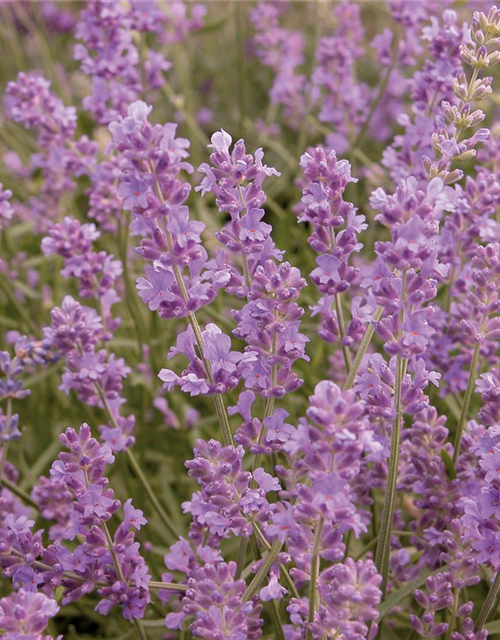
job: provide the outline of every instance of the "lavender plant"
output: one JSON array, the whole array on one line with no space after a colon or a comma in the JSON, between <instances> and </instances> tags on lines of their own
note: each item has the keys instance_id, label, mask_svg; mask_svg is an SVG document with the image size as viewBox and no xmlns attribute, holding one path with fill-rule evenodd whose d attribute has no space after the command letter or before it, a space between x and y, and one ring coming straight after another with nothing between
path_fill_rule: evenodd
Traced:
<instances>
[{"instance_id":1,"label":"lavender plant","mask_svg":"<svg viewBox=\"0 0 500 640\"><path fill-rule=\"evenodd\" d=\"M375 3L287 1L204 3L100 0L60 3L0 2L3 99L0 132L0 520L0 637L11 640L112 638L238 640L391 640L395 637L482 640L500 634L500 358L500 150L496 66L500 59L500 10L483 2L389 0Z\"/></svg>"}]
</instances>

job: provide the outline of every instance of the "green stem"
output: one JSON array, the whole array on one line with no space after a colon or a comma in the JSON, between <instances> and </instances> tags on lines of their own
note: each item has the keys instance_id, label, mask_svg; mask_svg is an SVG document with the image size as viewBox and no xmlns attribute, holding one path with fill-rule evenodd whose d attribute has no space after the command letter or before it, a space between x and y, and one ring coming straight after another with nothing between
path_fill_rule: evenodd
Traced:
<instances>
[{"instance_id":1,"label":"green stem","mask_svg":"<svg viewBox=\"0 0 500 640\"><path fill-rule=\"evenodd\" d=\"M1 483L3 486L30 506L38 510L38 505L31 497L31 496L19 487L10 481L5 477L1 477Z\"/></svg>"},{"instance_id":2,"label":"green stem","mask_svg":"<svg viewBox=\"0 0 500 640\"><path fill-rule=\"evenodd\" d=\"M233 7L235 22L235 33L236 39L235 48L237 52L238 91L239 113L239 122L240 136L245 139L245 126L247 107L247 85L246 52L245 17L243 14L243 6L240 0L233 0Z\"/></svg>"},{"instance_id":3,"label":"green stem","mask_svg":"<svg viewBox=\"0 0 500 640\"><path fill-rule=\"evenodd\" d=\"M381 524L375 558L375 564L382 577L381 589L384 596L386 592L388 579L392 524L394 515L399 457L399 452L400 438L402 426L402 413L401 394L403 378L403 372L405 364L405 359L399 355L397 357L395 389L395 407L396 415L392 429L390 454L387 485Z\"/></svg>"},{"instance_id":4,"label":"green stem","mask_svg":"<svg viewBox=\"0 0 500 640\"><path fill-rule=\"evenodd\" d=\"M174 538L177 539L182 535L177 530L174 523L165 511L148 481L132 451L128 447L126 454L131 465L136 475L140 481L158 515ZM94 385L112 424L115 429L119 429L119 426L103 391L99 383L94 383Z\"/></svg>"},{"instance_id":5,"label":"green stem","mask_svg":"<svg viewBox=\"0 0 500 640\"><path fill-rule=\"evenodd\" d=\"M367 351L374 333L375 328L371 322L366 328L366 329L350 370L343 390L346 390L352 388L356 376L359 370L362 361ZM380 305L375 311L372 322L378 322L382 316L384 309Z\"/></svg>"},{"instance_id":6,"label":"green stem","mask_svg":"<svg viewBox=\"0 0 500 640\"><path fill-rule=\"evenodd\" d=\"M175 92L169 83L165 79L161 89L169 101L182 115L186 123L194 135L203 146L206 146L210 141L193 116L189 112L184 105L184 99L180 96L176 95Z\"/></svg>"},{"instance_id":7,"label":"green stem","mask_svg":"<svg viewBox=\"0 0 500 640\"><path fill-rule=\"evenodd\" d=\"M378 536L376 536L364 547L354 559L356 561L360 559L369 551L376 546L378 540Z\"/></svg>"},{"instance_id":8,"label":"green stem","mask_svg":"<svg viewBox=\"0 0 500 640\"><path fill-rule=\"evenodd\" d=\"M478 341L474 347L473 357L472 359L468 382L461 411L454 442L453 465L456 466L460 452L462 435L467 421L468 413L471 401L475 383L479 361L480 351L480 344Z\"/></svg>"},{"instance_id":9,"label":"green stem","mask_svg":"<svg viewBox=\"0 0 500 640\"><path fill-rule=\"evenodd\" d=\"M108 528L106 522L103 522L101 526L106 538L107 544L112 557L115 568L118 578L122 583L126 584L126 582L121 566L118 556L116 552L112 538ZM147 640L147 636L140 620L133 618L132 621L136 628L137 634L140 640Z\"/></svg>"},{"instance_id":10,"label":"green stem","mask_svg":"<svg viewBox=\"0 0 500 640\"><path fill-rule=\"evenodd\" d=\"M123 271L123 279L126 293L125 300L131 317L135 327L138 341L140 355L142 352L144 341L148 339L148 334L143 316L137 303L136 291L131 280L128 264L128 248L129 228L130 216L127 214L124 227L119 226L120 237L119 240L119 249L120 259L122 263Z\"/></svg>"},{"instance_id":11,"label":"green stem","mask_svg":"<svg viewBox=\"0 0 500 640\"><path fill-rule=\"evenodd\" d=\"M224 446L235 445L230 427L227 412L221 394L215 393L213 397L215 407L222 433L222 438ZM191 311L188 316L198 347L200 356L208 378L211 384L215 384L210 363L204 354L204 344L201 329L195 313ZM173 264L173 269L177 284L183 300L187 303L189 298L180 268L177 264ZM165 227L164 231L166 236L168 250L172 252L173 244L173 240L172 235ZM159 201L163 204L165 201L159 183L155 182L155 188ZM154 176L154 168L150 166L150 172Z\"/></svg>"},{"instance_id":12,"label":"green stem","mask_svg":"<svg viewBox=\"0 0 500 640\"><path fill-rule=\"evenodd\" d=\"M149 589L160 590L180 591L184 592L188 589L187 585L183 584L173 583L169 583L154 581L150 581L148 585Z\"/></svg>"},{"instance_id":13,"label":"green stem","mask_svg":"<svg viewBox=\"0 0 500 640\"><path fill-rule=\"evenodd\" d=\"M221 394L215 393L213 397L214 404L221 428L223 444L226 446L234 445L234 441L229 423L227 412ZM204 352L204 344L201 329L195 314L192 311L189 315L189 320L197 342L201 358L203 362L209 381L213 384L215 384L210 363L205 357Z\"/></svg>"},{"instance_id":14,"label":"green stem","mask_svg":"<svg viewBox=\"0 0 500 640\"><path fill-rule=\"evenodd\" d=\"M277 541L271 546L264 537L257 524L252 522L255 531L262 540L268 550L268 555L264 561L263 564L247 589L243 597L243 602L245 602L255 594L259 585L255 589L254 593L245 600L245 597L254 584L264 565L269 564L264 574L263 571L263 580L268 572L270 567L276 559L283 544ZM275 628L276 640L285 640L278 606L275 600L271 600L268 604L271 619ZM251 539L251 544L254 554L255 560L260 560L260 551L257 542L257 536L253 535ZM274 561L270 561L274 555ZM279 566L281 570L282 565Z\"/></svg>"},{"instance_id":15,"label":"green stem","mask_svg":"<svg viewBox=\"0 0 500 640\"><path fill-rule=\"evenodd\" d=\"M343 341L346 335L345 321L341 302L340 295L338 292L335 296L335 302L337 318L338 322L340 339L346 368L348 375L351 370L352 366L352 359L349 347L344 344Z\"/></svg>"},{"instance_id":16,"label":"green stem","mask_svg":"<svg viewBox=\"0 0 500 640\"><path fill-rule=\"evenodd\" d=\"M1 456L0 461L0 481L2 480L7 460L8 453L10 441L8 440L4 442L0 448L0 452ZM7 401L7 414L6 418L7 430L7 434L10 429L10 425L12 413L12 399L9 397Z\"/></svg>"},{"instance_id":17,"label":"green stem","mask_svg":"<svg viewBox=\"0 0 500 640\"><path fill-rule=\"evenodd\" d=\"M171 534L177 539L181 536L177 530L175 525L163 508L158 499L155 493L144 474L134 455L130 449L126 449L126 453L127 457L136 475L140 481L158 515Z\"/></svg>"},{"instance_id":18,"label":"green stem","mask_svg":"<svg viewBox=\"0 0 500 640\"><path fill-rule=\"evenodd\" d=\"M284 635L282 622L279 613L279 608L278 603L274 600L269 601L269 614L275 630L275 640L285 640L285 635Z\"/></svg>"},{"instance_id":19,"label":"green stem","mask_svg":"<svg viewBox=\"0 0 500 640\"><path fill-rule=\"evenodd\" d=\"M238 580L241 576L245 565L246 555L248 544L248 537L242 537L238 549L236 563L237 567L235 576Z\"/></svg>"},{"instance_id":20,"label":"green stem","mask_svg":"<svg viewBox=\"0 0 500 640\"><path fill-rule=\"evenodd\" d=\"M255 521L251 521L254 531L256 535L252 536L250 539L252 546L257 543L257 537L265 548L268 552L271 548L271 546L263 534L258 525ZM293 581L288 571L284 565L280 563L279 565L281 574L286 583L289 590L293 597L298 598L300 597Z\"/></svg>"},{"instance_id":21,"label":"green stem","mask_svg":"<svg viewBox=\"0 0 500 640\"><path fill-rule=\"evenodd\" d=\"M494 607L494 605L500 592L500 570L496 575L493 583L484 602L476 622L475 627L476 632L481 630L488 619Z\"/></svg>"},{"instance_id":22,"label":"green stem","mask_svg":"<svg viewBox=\"0 0 500 640\"><path fill-rule=\"evenodd\" d=\"M451 635L454 630L456 621L456 616L459 606L459 591L456 586L454 589L454 599L453 606L451 612L451 617L449 625L446 633L445 640L450 640Z\"/></svg>"},{"instance_id":23,"label":"green stem","mask_svg":"<svg viewBox=\"0 0 500 640\"><path fill-rule=\"evenodd\" d=\"M311 563L311 570L309 592L309 603L307 623L306 640L310 640L312 637L311 625L314 619L316 609L317 597L317 583L319 572L320 558L319 553L324 520L321 516L316 526Z\"/></svg>"},{"instance_id":24,"label":"green stem","mask_svg":"<svg viewBox=\"0 0 500 640\"><path fill-rule=\"evenodd\" d=\"M18 300L9 282L5 278L3 274L0 274L0 288L8 300L22 319L27 328L33 333L37 335L38 328L31 318L22 304Z\"/></svg>"},{"instance_id":25,"label":"green stem","mask_svg":"<svg viewBox=\"0 0 500 640\"><path fill-rule=\"evenodd\" d=\"M148 638L144 628L141 621L137 618L133 618L132 620L134 625L136 629L137 634L140 639L141 640L148 640Z\"/></svg>"},{"instance_id":26,"label":"green stem","mask_svg":"<svg viewBox=\"0 0 500 640\"><path fill-rule=\"evenodd\" d=\"M283 546L283 542L276 540L273 544L262 564L250 584L245 591L242 598L243 603L244 603L251 599L257 592L264 581L271 567L277 560L277 558Z\"/></svg>"},{"instance_id":27,"label":"green stem","mask_svg":"<svg viewBox=\"0 0 500 640\"><path fill-rule=\"evenodd\" d=\"M390 66L387 67L383 76L380 82L377 94L371 102L371 107L367 116L356 137L351 145L351 149L354 149L361 144L367 132L373 117L387 89L390 78L398 59L398 52L399 38L394 35L392 46L392 57Z\"/></svg>"},{"instance_id":28,"label":"green stem","mask_svg":"<svg viewBox=\"0 0 500 640\"><path fill-rule=\"evenodd\" d=\"M239 545L237 557L237 565L236 576L240 577L245 564L247 545L248 547L248 538L242 537ZM258 436L258 443L261 443L265 433L266 429L264 421L273 414L274 410L275 399L274 396L269 396L267 399L262 422L262 426ZM262 464L262 454L260 453L254 457L251 474L252 474L251 485L250 483L251 488L256 488L257 484L253 477L255 470Z\"/></svg>"}]
</instances>

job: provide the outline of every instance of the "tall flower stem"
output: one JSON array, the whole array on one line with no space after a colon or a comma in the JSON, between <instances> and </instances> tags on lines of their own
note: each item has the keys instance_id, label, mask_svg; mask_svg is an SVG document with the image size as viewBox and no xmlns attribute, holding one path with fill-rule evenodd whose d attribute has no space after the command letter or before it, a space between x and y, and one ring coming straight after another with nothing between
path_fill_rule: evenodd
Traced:
<instances>
[{"instance_id":1,"label":"tall flower stem","mask_svg":"<svg viewBox=\"0 0 500 640\"><path fill-rule=\"evenodd\" d=\"M226 446L235 444L233 438L226 409L220 393L213 394L214 404L221 428L223 444ZM215 384L210 363L205 357L204 352L204 344L201 329L195 313L192 310L188 315L188 319L193 330L198 347L200 356L204 365L207 376L211 384ZM173 268L175 278L184 302L188 302L189 298L181 271L178 265L174 263ZM164 227L166 237L168 250L172 252L173 246L173 241L172 234ZM165 202L164 197L158 182L156 182L155 188L158 199L163 205ZM154 175L154 170L151 165L150 170L151 174Z\"/></svg>"},{"instance_id":2,"label":"tall flower stem","mask_svg":"<svg viewBox=\"0 0 500 640\"><path fill-rule=\"evenodd\" d=\"M10 440L7 440L0 445L0 483L2 480L7 460L9 445ZM7 433L8 435L11 427L12 413L12 398L8 396L7 401L7 412L5 421L7 426Z\"/></svg>"},{"instance_id":3,"label":"tall flower stem","mask_svg":"<svg viewBox=\"0 0 500 640\"><path fill-rule=\"evenodd\" d=\"M267 575L271 567L277 560L279 554L283 546L283 542L276 540L271 547L267 554L258 571L251 582L248 586L243 595L242 600L244 603L251 599L256 594Z\"/></svg>"},{"instance_id":4,"label":"tall flower stem","mask_svg":"<svg viewBox=\"0 0 500 640\"><path fill-rule=\"evenodd\" d=\"M480 344L478 341L475 345L469 374L468 382L462 406L459 420L455 436L454 444L453 465L456 466L460 452L462 435L467 421L468 413L471 401L475 383L479 361L480 351Z\"/></svg>"},{"instance_id":5,"label":"tall flower stem","mask_svg":"<svg viewBox=\"0 0 500 640\"><path fill-rule=\"evenodd\" d=\"M313 547L311 562L310 582L309 591L309 599L307 625L306 636L306 640L311 640L312 634L311 625L313 621L317 603L317 582L319 573L320 561L320 557L319 553L324 522L324 518L320 517L316 526Z\"/></svg>"},{"instance_id":6,"label":"tall flower stem","mask_svg":"<svg viewBox=\"0 0 500 640\"><path fill-rule=\"evenodd\" d=\"M351 145L351 149L355 149L360 146L363 141L365 136L368 131L373 118L381 102L385 95L392 73L394 70L398 61L399 43L400 39L398 35L394 35L391 48L392 50L391 62L389 66L387 66L384 74L380 80L377 93L371 102L370 110L365 120L361 126L356 137Z\"/></svg>"},{"instance_id":7,"label":"tall flower stem","mask_svg":"<svg viewBox=\"0 0 500 640\"><path fill-rule=\"evenodd\" d=\"M0 288L9 302L10 302L15 309L17 313L22 319L27 329L36 335L38 332L38 328L27 311L25 306L19 302L12 288L9 280L5 278L3 274L0 274Z\"/></svg>"},{"instance_id":8,"label":"tall flower stem","mask_svg":"<svg viewBox=\"0 0 500 640\"><path fill-rule=\"evenodd\" d=\"M148 331L141 312L137 302L136 291L131 279L128 263L128 249L129 231L130 215L127 215L123 227L119 224L118 233L119 236L118 241L119 255L122 263L123 273L123 279L126 293L125 300L131 317L135 327L139 346L139 352L142 353L144 341L148 341Z\"/></svg>"},{"instance_id":9,"label":"tall flower stem","mask_svg":"<svg viewBox=\"0 0 500 640\"><path fill-rule=\"evenodd\" d=\"M492 611L500 593L500 570L496 575L493 583L484 602L476 622L475 627L476 632L481 630L488 619Z\"/></svg>"},{"instance_id":10,"label":"tall flower stem","mask_svg":"<svg viewBox=\"0 0 500 640\"><path fill-rule=\"evenodd\" d=\"M176 539L180 537L180 534L172 520L164 510L157 496L146 477L132 451L128 447L126 454L132 468L147 494L156 512L168 530ZM97 382L95 385L96 389L112 424L115 429L119 429L119 426L109 404L101 387Z\"/></svg>"},{"instance_id":11,"label":"tall flower stem","mask_svg":"<svg viewBox=\"0 0 500 640\"><path fill-rule=\"evenodd\" d=\"M340 295L338 292L334 297L340 341L345 363L346 373L349 373L352 365L352 359L349 347L344 344L344 340L346 336L346 328ZM336 240L334 228L330 226L330 237L331 251L333 251L336 245Z\"/></svg>"},{"instance_id":12,"label":"tall flower stem","mask_svg":"<svg viewBox=\"0 0 500 640\"><path fill-rule=\"evenodd\" d=\"M245 563L247 546L248 546L248 538L242 537L239 545L237 559L237 569L236 573L237 577L240 577ZM267 399L262 423L275 412L274 411L275 400L274 396L269 396ZM253 478L254 471L262 464L262 454L258 453L254 458L252 466L252 475L251 486L256 488L257 484ZM258 443L261 443L265 433L266 428L263 423L258 436ZM274 370L277 367L273 367Z\"/></svg>"},{"instance_id":13,"label":"tall flower stem","mask_svg":"<svg viewBox=\"0 0 500 640\"><path fill-rule=\"evenodd\" d=\"M348 346L344 345L344 339L346 335L346 329L344 316L341 301L340 294L335 294L335 302L337 318L338 322L341 345L342 350L347 373L349 373L352 367L352 360L351 353Z\"/></svg>"},{"instance_id":14,"label":"tall flower stem","mask_svg":"<svg viewBox=\"0 0 500 640\"><path fill-rule=\"evenodd\" d=\"M346 382L344 386L344 390L352 388L356 376L359 370L362 361L367 351L374 333L374 326L371 322L366 328L365 332L349 372ZM382 316L384 308L380 306L375 311L372 322L378 322Z\"/></svg>"},{"instance_id":15,"label":"tall flower stem","mask_svg":"<svg viewBox=\"0 0 500 640\"><path fill-rule=\"evenodd\" d=\"M106 523L104 521L102 524L102 529L105 535L107 543L108 548L111 554L117 575L118 579L123 583L126 584L126 582L116 550L115 550L112 538ZM135 626L138 637L142 640L147 640L147 636L141 621L135 618L132 619Z\"/></svg>"},{"instance_id":16,"label":"tall flower stem","mask_svg":"<svg viewBox=\"0 0 500 640\"><path fill-rule=\"evenodd\" d=\"M285 566L283 564L279 563L280 570L281 574L289 589L291 594L296 598L300 597L293 581ZM252 538L256 541L258 537L258 539L262 544L267 551L271 550L271 546L260 529L258 525L255 521L251 521L252 526L256 535Z\"/></svg>"},{"instance_id":17,"label":"tall flower stem","mask_svg":"<svg viewBox=\"0 0 500 640\"><path fill-rule=\"evenodd\" d=\"M375 556L375 564L382 577L381 590L385 597L388 579L392 526L394 516L399 458L400 441L403 418L401 396L402 398L402 384L405 376L407 365L407 359L399 353L396 364L396 376L394 394L394 402L395 418L392 429L387 484L380 528ZM398 340L402 335L402 328L405 316L407 274L407 270L403 268L401 276L400 307L398 315Z\"/></svg>"},{"instance_id":18,"label":"tall flower stem","mask_svg":"<svg viewBox=\"0 0 500 640\"><path fill-rule=\"evenodd\" d=\"M38 504L32 499L30 495L23 490L17 485L8 480L6 477L2 477L0 484L10 491L28 505L38 510Z\"/></svg>"},{"instance_id":19,"label":"tall flower stem","mask_svg":"<svg viewBox=\"0 0 500 640\"><path fill-rule=\"evenodd\" d=\"M127 448L126 454L131 466L146 492L155 510L164 524L175 538L179 538L180 534L172 520L165 511L160 503L156 494L149 483L132 451Z\"/></svg>"},{"instance_id":20,"label":"tall flower stem","mask_svg":"<svg viewBox=\"0 0 500 640\"><path fill-rule=\"evenodd\" d=\"M382 577L381 589L384 596L386 592L388 579L391 535L394 514L399 456L399 450L402 425L402 415L401 394L403 377L403 373L405 366L405 359L398 354L396 369L395 394L395 407L396 415L392 429L390 454L387 485L381 524L375 558L375 564Z\"/></svg>"}]
</instances>

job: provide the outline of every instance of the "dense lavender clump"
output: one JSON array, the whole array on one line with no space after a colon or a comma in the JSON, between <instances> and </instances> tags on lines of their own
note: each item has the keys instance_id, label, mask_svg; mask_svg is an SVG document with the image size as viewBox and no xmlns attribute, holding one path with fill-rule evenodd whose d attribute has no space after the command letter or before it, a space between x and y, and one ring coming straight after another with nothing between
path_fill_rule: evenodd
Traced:
<instances>
[{"instance_id":1,"label":"dense lavender clump","mask_svg":"<svg viewBox=\"0 0 500 640\"><path fill-rule=\"evenodd\" d=\"M500 123L496 119L495 66L500 60L500 10L482 3L392 0L383 3L274 1L221 3L147 0L24 3L0 3L0 46L9 48L0 135L0 476L0 636L8 640L103 638L241 640L390 640L395 637L482 640L496 632L500 574Z\"/></svg>"}]
</instances>

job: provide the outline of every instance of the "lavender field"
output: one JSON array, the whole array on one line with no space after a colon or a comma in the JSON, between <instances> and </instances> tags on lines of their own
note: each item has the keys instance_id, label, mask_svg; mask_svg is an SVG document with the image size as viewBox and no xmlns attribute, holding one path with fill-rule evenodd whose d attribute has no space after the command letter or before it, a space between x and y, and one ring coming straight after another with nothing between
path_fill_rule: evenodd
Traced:
<instances>
[{"instance_id":1,"label":"lavender field","mask_svg":"<svg viewBox=\"0 0 500 640\"><path fill-rule=\"evenodd\" d=\"M500 76L500 10L490 3L461 0L205 0L110 0L50 1L0 0L0 638L7 640L420 640L483 640L500 637Z\"/></svg>"}]
</instances>

